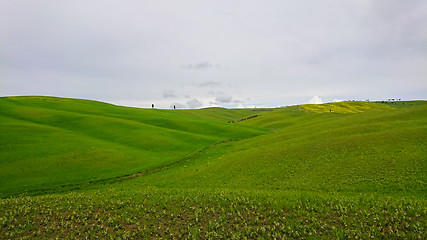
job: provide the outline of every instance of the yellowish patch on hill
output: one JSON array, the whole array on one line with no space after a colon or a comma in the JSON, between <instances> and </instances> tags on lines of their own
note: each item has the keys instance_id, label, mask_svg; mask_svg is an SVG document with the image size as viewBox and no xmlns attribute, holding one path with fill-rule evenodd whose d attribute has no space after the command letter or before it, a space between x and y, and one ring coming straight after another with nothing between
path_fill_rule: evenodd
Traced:
<instances>
[{"instance_id":1,"label":"yellowish patch on hill","mask_svg":"<svg viewBox=\"0 0 427 240\"><path fill-rule=\"evenodd\" d=\"M376 110L387 110L394 109L390 107L374 103L355 101L347 101L345 102L341 102L322 104L308 104L300 105L299 107L304 110L316 113L324 113L328 112L337 113L356 113L369 111Z\"/></svg>"}]
</instances>

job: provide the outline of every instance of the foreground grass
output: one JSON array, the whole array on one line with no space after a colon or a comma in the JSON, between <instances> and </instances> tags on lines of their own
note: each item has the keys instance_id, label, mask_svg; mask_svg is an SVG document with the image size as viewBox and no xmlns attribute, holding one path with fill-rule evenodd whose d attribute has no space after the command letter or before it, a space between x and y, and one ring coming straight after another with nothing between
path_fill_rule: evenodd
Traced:
<instances>
[{"instance_id":1,"label":"foreground grass","mask_svg":"<svg viewBox=\"0 0 427 240\"><path fill-rule=\"evenodd\" d=\"M171 239L196 238L223 239L258 238L310 238L314 239L347 238L358 239L379 238L401 239L399 238L423 239L427 237L426 221L427 211L427 202L407 198L378 197L362 195L350 198L338 196L323 196L310 193L292 192L285 193L228 191L221 190L199 191L168 190L164 189L123 190L111 188L107 190L44 196L6 199L0 202L0 239L19 238L74 238L78 239L93 238L118 239L141 238L166 238Z\"/></svg>"}]
</instances>

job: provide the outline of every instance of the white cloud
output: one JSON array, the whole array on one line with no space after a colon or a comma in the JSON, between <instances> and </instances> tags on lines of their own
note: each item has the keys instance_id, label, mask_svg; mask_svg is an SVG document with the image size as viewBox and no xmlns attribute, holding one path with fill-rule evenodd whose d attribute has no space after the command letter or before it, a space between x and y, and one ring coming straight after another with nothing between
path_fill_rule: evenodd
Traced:
<instances>
[{"instance_id":1,"label":"white cloud","mask_svg":"<svg viewBox=\"0 0 427 240\"><path fill-rule=\"evenodd\" d=\"M321 104L323 103L322 99L318 96L313 96L309 101L308 103L311 104Z\"/></svg>"}]
</instances>

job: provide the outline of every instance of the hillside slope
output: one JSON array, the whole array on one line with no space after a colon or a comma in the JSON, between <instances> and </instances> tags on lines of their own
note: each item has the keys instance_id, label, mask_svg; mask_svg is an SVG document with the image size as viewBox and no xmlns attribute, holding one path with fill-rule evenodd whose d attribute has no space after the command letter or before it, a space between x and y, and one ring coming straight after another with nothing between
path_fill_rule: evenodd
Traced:
<instances>
[{"instance_id":1,"label":"hillside slope","mask_svg":"<svg viewBox=\"0 0 427 240\"><path fill-rule=\"evenodd\" d=\"M273 109L224 109L218 108L180 111L125 108L91 101L55 98L0 98L0 182L3 196L14 196L0 200L0 239L42 238L113 239L246 239L427 239L427 102L376 103L348 102L319 105L304 105ZM25 189L38 196L15 196ZM59 186L76 182L75 188L64 186L66 194ZM111 181L105 179L111 176L120 176ZM100 180L88 184L92 177ZM52 194L45 194L49 188Z\"/></svg>"},{"instance_id":2,"label":"hillside slope","mask_svg":"<svg viewBox=\"0 0 427 240\"><path fill-rule=\"evenodd\" d=\"M364 193L409 196L425 196L427 189L427 104L417 106L397 109L373 103L347 103L330 104L324 113L316 113L321 106L308 106L316 109L313 114L306 106L295 106L267 112L258 117L237 123L235 125L251 125L269 127L274 132L245 140L228 142L208 149L207 151L176 167L138 178L139 184L169 188L209 188L250 190L289 191L299 191L316 192L328 194L333 193L357 194ZM342 112L330 113L329 107L346 109Z\"/></svg>"},{"instance_id":3,"label":"hillside slope","mask_svg":"<svg viewBox=\"0 0 427 240\"><path fill-rule=\"evenodd\" d=\"M86 100L44 97L9 97L0 99L0 197L27 191L36 193L52 189L90 182L151 170L179 160L191 153L202 149L214 143L230 139L246 138L264 133L261 128L241 126L232 126L226 123L188 116L177 111L130 108Z\"/></svg>"}]
</instances>

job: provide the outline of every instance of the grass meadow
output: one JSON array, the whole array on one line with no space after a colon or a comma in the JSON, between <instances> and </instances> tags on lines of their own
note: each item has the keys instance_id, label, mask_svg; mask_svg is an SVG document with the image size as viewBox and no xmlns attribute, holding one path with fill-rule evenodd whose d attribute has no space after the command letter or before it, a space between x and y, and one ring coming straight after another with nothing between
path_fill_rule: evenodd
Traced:
<instances>
[{"instance_id":1,"label":"grass meadow","mask_svg":"<svg viewBox=\"0 0 427 240\"><path fill-rule=\"evenodd\" d=\"M165 238L170 239L267 239L280 238L303 239L366 239L370 238L405 239L427 239L427 101L392 102L345 102L316 105L301 105L270 109L233 109L213 108L193 110L165 110L122 107L95 101L49 97L0 97L0 208L0 239L46 238L93 239Z\"/></svg>"}]
</instances>

